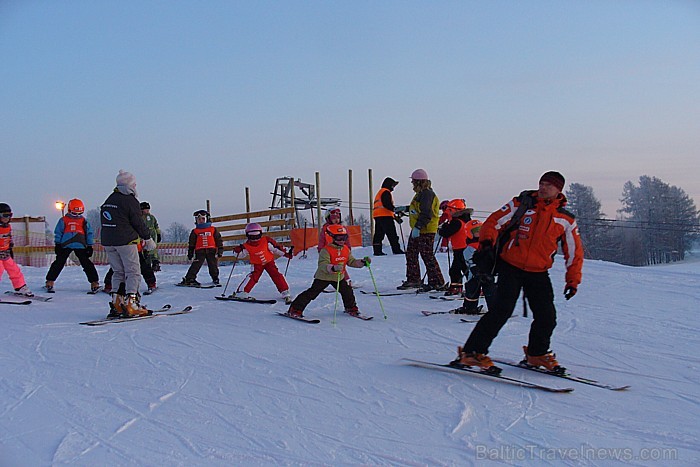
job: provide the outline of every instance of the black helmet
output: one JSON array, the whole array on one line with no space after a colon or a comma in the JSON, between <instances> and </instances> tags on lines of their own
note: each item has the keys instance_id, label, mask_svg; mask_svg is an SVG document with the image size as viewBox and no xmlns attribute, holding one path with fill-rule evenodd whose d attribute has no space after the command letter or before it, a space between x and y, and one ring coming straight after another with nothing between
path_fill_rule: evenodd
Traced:
<instances>
[{"instance_id":1,"label":"black helmet","mask_svg":"<svg viewBox=\"0 0 700 467\"><path fill-rule=\"evenodd\" d=\"M11 213L12 211L11 207L8 204L4 203L0 203L0 213Z\"/></svg>"},{"instance_id":2,"label":"black helmet","mask_svg":"<svg viewBox=\"0 0 700 467\"><path fill-rule=\"evenodd\" d=\"M144 201L140 203L140 207L142 210L147 209L151 209L151 207L149 203Z\"/></svg>"}]
</instances>

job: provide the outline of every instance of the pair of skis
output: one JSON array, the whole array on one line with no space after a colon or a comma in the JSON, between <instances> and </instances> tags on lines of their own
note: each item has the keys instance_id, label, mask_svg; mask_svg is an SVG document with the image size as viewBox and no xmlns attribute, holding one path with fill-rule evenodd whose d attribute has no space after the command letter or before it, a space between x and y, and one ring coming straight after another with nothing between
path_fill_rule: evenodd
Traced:
<instances>
[{"instance_id":1,"label":"pair of skis","mask_svg":"<svg viewBox=\"0 0 700 467\"><path fill-rule=\"evenodd\" d=\"M92 326L99 326L108 324L121 323L141 320L155 318L186 314L192 311L192 306L188 306L176 311L172 311L172 307L168 304L157 310L150 310L152 313L148 315L128 318L106 318L98 320L89 321L80 323L81 325Z\"/></svg>"},{"instance_id":2,"label":"pair of skis","mask_svg":"<svg viewBox=\"0 0 700 467\"><path fill-rule=\"evenodd\" d=\"M539 384L500 374L484 372L479 369L458 364L442 364L411 359L404 359L409 365L432 369L436 369L464 374L467 373L504 382L522 387L541 390L556 393L565 393L572 392L574 388L562 388ZM556 373L504 359L493 359L494 362L535 372L568 380L574 382L597 387L614 391L620 391L628 389L630 385L619 386L615 386L594 380L573 375L566 373Z\"/></svg>"},{"instance_id":3,"label":"pair of skis","mask_svg":"<svg viewBox=\"0 0 700 467\"><path fill-rule=\"evenodd\" d=\"M294 316L287 313L278 312L277 314L285 317L310 324L319 324L321 321L318 319L312 319L301 316ZM358 314L350 313L344 313L350 316L359 319L367 321L374 319L372 316L368 316L357 313Z\"/></svg>"}]
</instances>

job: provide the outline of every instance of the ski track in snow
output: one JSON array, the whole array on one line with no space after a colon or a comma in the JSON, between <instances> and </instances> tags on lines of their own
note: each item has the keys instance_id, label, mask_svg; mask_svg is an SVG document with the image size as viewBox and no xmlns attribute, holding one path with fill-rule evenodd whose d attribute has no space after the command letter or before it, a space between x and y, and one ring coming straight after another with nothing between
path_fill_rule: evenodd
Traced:
<instances>
[{"instance_id":1,"label":"ski track in snow","mask_svg":"<svg viewBox=\"0 0 700 467\"><path fill-rule=\"evenodd\" d=\"M682 465L700 464L698 416L700 412L697 304L700 300L700 265L686 264L659 267L633 268L599 262L587 262L580 291L572 301L563 300L563 268L558 257L551 275L555 289L559 323L552 344L561 362L576 374L615 384L632 384L630 391L616 393L509 367L506 373L535 383L576 387L572 395L548 394L488 380L402 365L402 357L444 362L451 360L475 324L459 323L459 315L422 316L420 309L449 310L455 304L413 295L382 300L389 319L384 320L375 295L356 294L360 310L376 319L366 322L343 315L341 304L333 327L334 295L322 293L304 314L322 321L315 326L281 319L273 313L287 308L284 304L256 305L216 301L221 290L191 290L173 286L184 274L185 266L167 266L158 275L160 289L146 301L149 307L194 305L192 314L88 329L76 323L106 315L108 296L84 294L84 276L80 268L67 268L61 275L54 300L20 309L0 309L0 363L4 367L0 390L0 465L246 465L352 464L393 465L500 465L512 462L476 459L481 449L530 446L534 449L623 447L676 449ZM491 348L491 354L519 360L532 318L510 319ZM372 265L380 290L390 290L403 279L403 258L390 256L377 259ZM295 294L309 287L315 266L314 252L306 259L291 262L288 279ZM572 465L578 461L534 457L518 465ZM270 280L265 275L255 289L259 296L278 297ZM44 269L23 268L30 287L43 282ZM352 270L354 283L372 287L366 270ZM583 465L611 465L617 462L588 459ZM230 279L234 286L244 278L243 268ZM446 255L438 255L444 274L447 270ZM634 459L630 465L649 465ZM523 313L519 302L514 313Z\"/></svg>"}]
</instances>

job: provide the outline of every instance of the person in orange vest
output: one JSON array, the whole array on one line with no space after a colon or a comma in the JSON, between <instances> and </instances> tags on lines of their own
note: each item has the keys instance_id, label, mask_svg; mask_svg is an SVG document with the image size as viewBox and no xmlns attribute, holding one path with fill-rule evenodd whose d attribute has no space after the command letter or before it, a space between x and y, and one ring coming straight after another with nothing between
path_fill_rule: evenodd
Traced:
<instances>
[{"instance_id":1,"label":"person in orange vest","mask_svg":"<svg viewBox=\"0 0 700 467\"><path fill-rule=\"evenodd\" d=\"M327 229L333 241L319 253L317 269L311 287L297 296L291 304L287 313L290 317L303 317L303 312L310 302L317 298L328 285L336 288L342 299L345 313L355 316L360 316L353 290L344 278L344 273L347 266L361 268L371 263L371 259L367 257L360 259L355 259L346 243L348 238L348 233L346 227L339 225L332 225Z\"/></svg>"},{"instance_id":2,"label":"person in orange vest","mask_svg":"<svg viewBox=\"0 0 700 467\"><path fill-rule=\"evenodd\" d=\"M14 260L12 233L12 229L10 224L13 214L10 206L5 203L0 203L0 279L6 270L16 293L29 297L35 296L26 284L25 279L19 266Z\"/></svg>"},{"instance_id":3,"label":"person in orange vest","mask_svg":"<svg viewBox=\"0 0 700 467\"><path fill-rule=\"evenodd\" d=\"M275 259L282 256L291 259L292 253L279 244L273 239L263 235L262 227L257 223L250 223L245 228L246 241L242 244L235 246L233 250L239 260L248 258L252 269L244 281L243 291L233 294L236 298L245 299L253 299L249 294L257 283L263 272L267 272L270 277L287 304L292 303L288 284L285 278L279 271L275 263Z\"/></svg>"},{"instance_id":4,"label":"person in orange vest","mask_svg":"<svg viewBox=\"0 0 700 467\"><path fill-rule=\"evenodd\" d=\"M198 273L206 260L208 271L214 285L220 286L218 260L223 254L223 242L220 233L216 227L211 224L210 215L206 210L199 210L193 213L196 227L191 232L189 237L188 258L190 260L194 259L185 276L178 285L182 286L197 287L202 286L196 279Z\"/></svg>"},{"instance_id":5,"label":"person in orange vest","mask_svg":"<svg viewBox=\"0 0 700 467\"><path fill-rule=\"evenodd\" d=\"M326 222L323 224L319 233L319 237L317 249L320 253L326 246L332 242L332 238L328 231L328 227L332 225L342 225L342 216L339 208L332 208L327 211L325 218ZM348 272L346 269L344 278L351 287L352 283ZM348 241L346 246L351 249Z\"/></svg>"},{"instance_id":6,"label":"person in orange vest","mask_svg":"<svg viewBox=\"0 0 700 467\"><path fill-rule=\"evenodd\" d=\"M372 216L375 224L375 231L373 239L373 244L374 256L380 256L385 255L382 250L382 243L385 236L389 240L393 254L405 254L399 244L399 240L395 225L395 207L393 199L392 192L399 182L387 176L384 180L380 189L377 193L374 199Z\"/></svg>"},{"instance_id":7,"label":"person in orange vest","mask_svg":"<svg viewBox=\"0 0 700 467\"><path fill-rule=\"evenodd\" d=\"M71 199L68 203L68 213L58 221L54 231L55 252L56 258L52 263L46 275L45 289L50 293L54 293L54 284L63 269L70 254L74 252L90 284L92 294L100 289L99 276L93 263L90 259L93 253L94 235L91 225L83 216L85 208L83 202L79 199Z\"/></svg>"},{"instance_id":8,"label":"person in orange vest","mask_svg":"<svg viewBox=\"0 0 700 467\"><path fill-rule=\"evenodd\" d=\"M466 228L471 219L471 214L474 210L466 207L466 202L462 199L454 199L445 203L444 211L447 221L442 224L438 230L438 234L445 240L452 243L452 249L454 253L454 258L449 270L450 282L448 289L444 294L446 296L461 295L462 291L462 284L463 278L468 272L467 265L463 256L463 253L467 246L467 232Z\"/></svg>"}]
</instances>

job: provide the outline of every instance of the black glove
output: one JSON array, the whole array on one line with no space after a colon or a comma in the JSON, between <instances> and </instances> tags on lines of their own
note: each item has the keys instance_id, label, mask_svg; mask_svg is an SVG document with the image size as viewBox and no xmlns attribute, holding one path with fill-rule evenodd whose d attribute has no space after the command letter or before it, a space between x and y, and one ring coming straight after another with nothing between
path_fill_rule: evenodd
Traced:
<instances>
[{"instance_id":1,"label":"black glove","mask_svg":"<svg viewBox=\"0 0 700 467\"><path fill-rule=\"evenodd\" d=\"M157 241L157 243L161 243L162 238L161 233L157 233L156 239Z\"/></svg>"},{"instance_id":2,"label":"black glove","mask_svg":"<svg viewBox=\"0 0 700 467\"><path fill-rule=\"evenodd\" d=\"M399 216L394 216L394 220L399 224L402 224L404 222L402 218Z\"/></svg>"},{"instance_id":3,"label":"black glove","mask_svg":"<svg viewBox=\"0 0 700 467\"><path fill-rule=\"evenodd\" d=\"M223 249L218 249L217 251L217 255L215 255L219 258L221 258L223 255Z\"/></svg>"},{"instance_id":4,"label":"black glove","mask_svg":"<svg viewBox=\"0 0 700 467\"><path fill-rule=\"evenodd\" d=\"M89 245L86 248L86 252L88 257L92 257L93 253L93 246Z\"/></svg>"},{"instance_id":5,"label":"black glove","mask_svg":"<svg viewBox=\"0 0 700 467\"><path fill-rule=\"evenodd\" d=\"M187 255L188 260L192 260L194 256L194 251L190 250Z\"/></svg>"},{"instance_id":6,"label":"black glove","mask_svg":"<svg viewBox=\"0 0 700 467\"><path fill-rule=\"evenodd\" d=\"M14 258L13 248L11 246L8 251L11 258Z\"/></svg>"},{"instance_id":7,"label":"black glove","mask_svg":"<svg viewBox=\"0 0 700 467\"><path fill-rule=\"evenodd\" d=\"M481 273L486 273L491 274L496 260L496 252L491 241L485 241L487 242L481 243L479 249L472 255L472 260Z\"/></svg>"},{"instance_id":8,"label":"black glove","mask_svg":"<svg viewBox=\"0 0 700 467\"><path fill-rule=\"evenodd\" d=\"M54 250L56 255L59 255L62 251L63 249L60 244L55 244L55 246Z\"/></svg>"},{"instance_id":9,"label":"black glove","mask_svg":"<svg viewBox=\"0 0 700 467\"><path fill-rule=\"evenodd\" d=\"M564 295L566 299L567 300L571 299L577 292L577 288L569 285L567 285L564 290Z\"/></svg>"}]
</instances>

